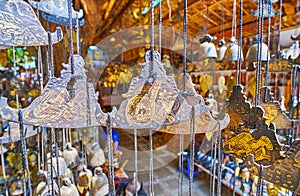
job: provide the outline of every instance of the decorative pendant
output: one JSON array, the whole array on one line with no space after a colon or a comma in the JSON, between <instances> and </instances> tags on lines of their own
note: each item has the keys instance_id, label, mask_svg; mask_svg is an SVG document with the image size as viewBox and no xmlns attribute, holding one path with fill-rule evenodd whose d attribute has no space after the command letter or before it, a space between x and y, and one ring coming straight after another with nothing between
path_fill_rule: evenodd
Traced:
<instances>
[{"instance_id":1,"label":"decorative pendant","mask_svg":"<svg viewBox=\"0 0 300 196\"><path fill-rule=\"evenodd\" d=\"M266 87L262 87L260 91L261 93L260 97L261 97L263 101L260 104L260 106L264 109L265 113L264 115L267 119L266 122L269 127L272 124L270 123L274 123L276 127L276 129L284 129L291 128L292 124L292 122L285 113L284 114L280 107L280 103L274 100L273 94L272 94L270 89Z\"/></svg>"},{"instance_id":2,"label":"decorative pendant","mask_svg":"<svg viewBox=\"0 0 300 196\"><path fill-rule=\"evenodd\" d=\"M279 14L280 12L281 11L274 12L274 9L272 3L279 1L277 0L263 0L264 2L262 10L262 16L261 17L265 18L272 17ZM259 14L259 9L258 9L255 11L254 12L251 8L250 13L253 15L259 17L261 14L260 12ZM252 0L255 2L259 2L259 0ZM271 6L270 14L269 12L269 6Z\"/></svg>"},{"instance_id":3,"label":"decorative pendant","mask_svg":"<svg viewBox=\"0 0 300 196\"><path fill-rule=\"evenodd\" d=\"M75 96L72 98L68 85L72 77L70 64L63 64L64 69L61 72L61 78L51 78L42 92L40 96L35 99L27 108L22 109L24 120L24 124L34 126L58 128L79 128L93 126L98 126L101 124L106 125L105 120L108 116L103 113L97 101L97 96L95 93L93 85L86 82L86 76L84 70L84 61L82 57L78 55L74 55L74 66L75 74L74 76L75 80L73 86ZM6 102L6 98L1 98L0 102L1 114L3 118L9 121L16 122L18 121L17 114L17 110L9 107Z\"/></svg>"},{"instance_id":4,"label":"decorative pendant","mask_svg":"<svg viewBox=\"0 0 300 196\"><path fill-rule=\"evenodd\" d=\"M250 154L254 155L256 161L264 165L270 165L276 160L283 157L280 154L282 149L282 145L278 141L273 124L269 127L266 122L266 118L264 116L264 112L263 108L259 106L255 107L251 107L251 104L247 101L242 91L242 85L236 85L229 99L227 108L226 108L231 120L229 125L225 132L227 135L228 139L222 143L222 147L224 152L232 155L240 159L245 160Z\"/></svg>"},{"instance_id":5,"label":"decorative pendant","mask_svg":"<svg viewBox=\"0 0 300 196\"><path fill-rule=\"evenodd\" d=\"M83 165L81 170L78 176L77 186L78 192L79 190L80 195L84 195L87 194L88 190L92 189L91 188L91 183L93 174L92 173L89 169L88 170L86 165Z\"/></svg>"},{"instance_id":6,"label":"decorative pendant","mask_svg":"<svg viewBox=\"0 0 300 196\"><path fill-rule=\"evenodd\" d=\"M275 161L271 166L267 167L263 167L262 174L262 178L269 182L270 182L274 184L285 188L296 193L300 193L300 181L299 177L300 169L300 139L296 140L291 144L291 148L285 153L285 157L282 157L282 158ZM256 163L253 155L249 155L247 159L247 166L250 172L255 175L258 175L260 166Z\"/></svg>"},{"instance_id":7,"label":"decorative pendant","mask_svg":"<svg viewBox=\"0 0 300 196\"><path fill-rule=\"evenodd\" d=\"M0 43L0 49L8 48L14 46L18 47L29 46L34 46L49 45L48 34L44 29L38 19L35 13L30 5L24 1L20 0L0 0L0 25L2 26L0 32L1 32ZM56 32L51 33L52 43L56 43L60 41L63 37L61 28L57 27Z\"/></svg>"},{"instance_id":8,"label":"decorative pendant","mask_svg":"<svg viewBox=\"0 0 300 196\"><path fill-rule=\"evenodd\" d=\"M38 2L31 0L29 0L29 3L35 8L42 11L42 15L45 20L58 24L64 25L68 26L69 24L68 2L68 0L42 0ZM80 12L75 11L72 7L72 25L76 27L76 19L80 19L78 22L79 22L79 26L83 26L84 24L84 19L81 19L83 16L83 10L78 11Z\"/></svg>"},{"instance_id":9,"label":"decorative pendant","mask_svg":"<svg viewBox=\"0 0 300 196\"><path fill-rule=\"evenodd\" d=\"M217 53L217 59L215 60L219 61L223 61L224 56L227 49L227 47L225 45L226 43L224 39L221 39L218 44Z\"/></svg>"},{"instance_id":10,"label":"decorative pendant","mask_svg":"<svg viewBox=\"0 0 300 196\"><path fill-rule=\"evenodd\" d=\"M113 127L127 128L132 129L160 128L164 127L161 131L175 134L190 134L189 129L190 113L193 102L196 112L196 133L202 133L216 130L218 126L217 120L214 120L209 110L205 105L203 98L199 95L195 93L191 80L187 80L186 91L182 93L177 88L176 84L172 76L167 76L162 64L160 61L160 54L155 51L154 54L154 61L151 63L150 52L149 50L146 54L146 62L142 65L143 67L139 76L132 79L128 92L123 95L126 99L122 101L118 111L113 110ZM228 115L224 115L224 119L221 120L221 130L228 125L229 119Z\"/></svg>"},{"instance_id":11,"label":"decorative pendant","mask_svg":"<svg viewBox=\"0 0 300 196\"><path fill-rule=\"evenodd\" d=\"M60 189L61 196L79 196L78 190L77 189L75 185L73 184L72 183L70 178L65 177L62 181L62 185Z\"/></svg>"},{"instance_id":12,"label":"decorative pendant","mask_svg":"<svg viewBox=\"0 0 300 196\"><path fill-rule=\"evenodd\" d=\"M91 188L91 195L107 195L109 192L109 187L108 180L106 176L103 172L101 167L96 167L94 170L94 176L92 177Z\"/></svg>"},{"instance_id":13,"label":"decorative pendant","mask_svg":"<svg viewBox=\"0 0 300 196\"><path fill-rule=\"evenodd\" d=\"M243 61L243 55L242 50L238 44L237 46L236 39L235 37L231 37L230 40L231 43L230 44L226 51L224 58L224 61ZM239 53L240 50L240 55Z\"/></svg>"}]
</instances>

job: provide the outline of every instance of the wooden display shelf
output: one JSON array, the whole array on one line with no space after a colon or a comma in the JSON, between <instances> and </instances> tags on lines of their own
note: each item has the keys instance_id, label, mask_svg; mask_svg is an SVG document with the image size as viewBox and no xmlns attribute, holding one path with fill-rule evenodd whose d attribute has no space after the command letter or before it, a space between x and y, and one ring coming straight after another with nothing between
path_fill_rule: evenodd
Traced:
<instances>
[{"instance_id":1,"label":"wooden display shelf","mask_svg":"<svg viewBox=\"0 0 300 196\"><path fill-rule=\"evenodd\" d=\"M201 165L197 163L194 163L194 165L200 169L202 171L203 171L211 176L212 175L210 171ZM222 179L221 181L223 185L227 187L233 191L233 188L232 188L231 184L226 181ZM244 196L245 194L241 189L237 188L235 190L234 189L235 193L241 196ZM222 164L222 169L226 169L229 170L234 174L235 172L230 168L229 168ZM217 176L213 176L216 178L217 180Z\"/></svg>"}]
</instances>

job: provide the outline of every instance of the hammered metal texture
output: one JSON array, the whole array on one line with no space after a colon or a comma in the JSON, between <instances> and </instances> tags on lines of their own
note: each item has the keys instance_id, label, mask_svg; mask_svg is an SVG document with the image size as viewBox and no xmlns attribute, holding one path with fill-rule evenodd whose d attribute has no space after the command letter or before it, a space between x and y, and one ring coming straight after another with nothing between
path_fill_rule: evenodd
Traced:
<instances>
[{"instance_id":1,"label":"hammered metal texture","mask_svg":"<svg viewBox=\"0 0 300 196\"><path fill-rule=\"evenodd\" d=\"M37 17L35 13L29 4L21 0L0 0L0 27L1 25L0 34L0 49L7 48L15 46L32 46L49 45L48 34L42 26ZM59 42L62 38L62 30L58 27L55 32L51 34L53 43Z\"/></svg>"},{"instance_id":2,"label":"hammered metal texture","mask_svg":"<svg viewBox=\"0 0 300 196\"><path fill-rule=\"evenodd\" d=\"M37 1L29 0L28 2L35 8L40 10L41 11L52 15L55 16L66 18L69 18L68 7L68 0L42 0L38 2ZM83 16L83 10L78 11L80 12L75 11L72 7L72 18L75 19L78 17L78 18L82 18Z\"/></svg>"}]
</instances>

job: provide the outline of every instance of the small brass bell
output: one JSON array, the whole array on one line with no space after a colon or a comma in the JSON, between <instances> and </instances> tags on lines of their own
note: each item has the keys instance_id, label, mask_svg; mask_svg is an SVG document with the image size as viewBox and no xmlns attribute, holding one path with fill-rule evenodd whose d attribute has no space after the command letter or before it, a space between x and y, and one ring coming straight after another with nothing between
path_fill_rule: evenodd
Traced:
<instances>
[{"instance_id":1,"label":"small brass bell","mask_svg":"<svg viewBox=\"0 0 300 196\"><path fill-rule=\"evenodd\" d=\"M200 46L199 51L200 59L202 60L206 58L217 58L217 53L215 45L212 43L215 39L216 41L216 37L212 37L211 35L207 34L204 37L200 38Z\"/></svg>"},{"instance_id":2,"label":"small brass bell","mask_svg":"<svg viewBox=\"0 0 300 196\"><path fill-rule=\"evenodd\" d=\"M94 176L92 177L91 190L91 195L105 195L109 193L109 189L108 180L106 176L103 172L101 167L96 167L94 171Z\"/></svg>"},{"instance_id":3,"label":"small brass bell","mask_svg":"<svg viewBox=\"0 0 300 196\"><path fill-rule=\"evenodd\" d=\"M70 178L64 178L62 182L62 185L60 189L61 195L62 196L79 196L78 190L77 189L75 185L73 184L72 183Z\"/></svg>"},{"instance_id":4,"label":"small brass bell","mask_svg":"<svg viewBox=\"0 0 300 196\"><path fill-rule=\"evenodd\" d=\"M239 61L237 60L243 61L243 55L241 47L237 45L236 40L236 38L235 37L231 37L230 40L230 45L227 49L224 57L224 61ZM239 53L240 50L240 55Z\"/></svg>"},{"instance_id":5,"label":"small brass bell","mask_svg":"<svg viewBox=\"0 0 300 196\"><path fill-rule=\"evenodd\" d=\"M77 187L78 190L80 194L83 194L87 192L91 187L92 173L89 169L87 169L86 165L82 165L82 169L79 174L78 176Z\"/></svg>"},{"instance_id":6,"label":"small brass bell","mask_svg":"<svg viewBox=\"0 0 300 196\"><path fill-rule=\"evenodd\" d=\"M227 49L227 47L225 45L226 43L224 39L221 39L218 44L217 53L217 59L215 60L220 61L222 61L225 55L225 53Z\"/></svg>"},{"instance_id":7,"label":"small brass bell","mask_svg":"<svg viewBox=\"0 0 300 196\"><path fill-rule=\"evenodd\" d=\"M262 61L266 61L270 60L270 55L268 50L268 46L264 43L258 44L258 38L256 38L253 43L248 50L246 56L246 61L250 63L252 63L260 60ZM259 59L258 54L259 47L261 47L261 59Z\"/></svg>"}]
</instances>

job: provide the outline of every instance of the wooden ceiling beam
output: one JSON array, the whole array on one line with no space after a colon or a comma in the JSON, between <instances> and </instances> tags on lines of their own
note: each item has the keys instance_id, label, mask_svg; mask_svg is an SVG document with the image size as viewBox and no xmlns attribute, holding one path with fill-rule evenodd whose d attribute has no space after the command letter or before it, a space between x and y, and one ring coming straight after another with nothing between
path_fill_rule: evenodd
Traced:
<instances>
[{"instance_id":1,"label":"wooden ceiling beam","mask_svg":"<svg viewBox=\"0 0 300 196\"><path fill-rule=\"evenodd\" d=\"M96 34L96 38L94 42L96 43L101 40L101 38L108 28L109 27L124 13L124 11L128 9L130 5L135 1L133 0L123 0L121 1L116 1L116 3L115 3L111 13L107 20L102 20L101 23L98 28Z\"/></svg>"}]
</instances>

